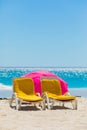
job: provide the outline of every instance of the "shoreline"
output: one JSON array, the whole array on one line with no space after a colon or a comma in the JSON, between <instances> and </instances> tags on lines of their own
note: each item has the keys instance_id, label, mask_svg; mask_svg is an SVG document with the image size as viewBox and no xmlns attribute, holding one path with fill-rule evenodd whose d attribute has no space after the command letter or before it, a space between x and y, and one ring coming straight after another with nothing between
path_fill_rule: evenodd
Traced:
<instances>
[{"instance_id":1,"label":"shoreline","mask_svg":"<svg viewBox=\"0 0 87 130\"><path fill-rule=\"evenodd\" d=\"M69 91L71 95L74 95L83 97L87 98L87 88L69 88Z\"/></svg>"},{"instance_id":2,"label":"shoreline","mask_svg":"<svg viewBox=\"0 0 87 130\"><path fill-rule=\"evenodd\" d=\"M69 88L69 91L71 95L74 95L79 97L83 97L87 98L87 88ZM6 89L0 89L0 98L11 98L13 90L12 91L12 87L11 89L6 88L8 89L4 88Z\"/></svg>"}]
</instances>

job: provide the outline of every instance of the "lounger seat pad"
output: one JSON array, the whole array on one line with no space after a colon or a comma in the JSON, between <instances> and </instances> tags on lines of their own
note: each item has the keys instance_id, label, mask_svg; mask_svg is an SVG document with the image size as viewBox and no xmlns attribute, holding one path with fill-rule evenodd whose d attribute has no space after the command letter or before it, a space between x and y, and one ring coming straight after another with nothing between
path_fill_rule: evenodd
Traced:
<instances>
[{"instance_id":1,"label":"lounger seat pad","mask_svg":"<svg viewBox=\"0 0 87 130\"><path fill-rule=\"evenodd\" d=\"M65 101L75 100L76 98L76 96L70 96L58 95L50 93L48 93L48 97L56 100Z\"/></svg>"},{"instance_id":2,"label":"lounger seat pad","mask_svg":"<svg viewBox=\"0 0 87 130\"><path fill-rule=\"evenodd\" d=\"M32 102L40 101L44 100L40 97L35 95L31 95L21 94L16 95L19 97L17 98L23 99L21 100Z\"/></svg>"}]
</instances>

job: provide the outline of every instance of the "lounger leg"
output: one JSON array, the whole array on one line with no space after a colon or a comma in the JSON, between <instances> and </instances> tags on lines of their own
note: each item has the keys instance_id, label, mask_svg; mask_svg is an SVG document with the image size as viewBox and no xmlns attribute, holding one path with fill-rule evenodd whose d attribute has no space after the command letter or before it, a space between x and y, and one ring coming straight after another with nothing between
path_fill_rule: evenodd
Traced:
<instances>
[{"instance_id":1,"label":"lounger leg","mask_svg":"<svg viewBox=\"0 0 87 130\"><path fill-rule=\"evenodd\" d=\"M34 103L34 106L38 109L42 110L41 106L41 102L36 102L38 103Z\"/></svg>"},{"instance_id":2,"label":"lounger leg","mask_svg":"<svg viewBox=\"0 0 87 130\"><path fill-rule=\"evenodd\" d=\"M19 101L18 105L19 103L19 108L18 109L22 108L21 107L21 105L22 101L20 99Z\"/></svg>"},{"instance_id":3,"label":"lounger leg","mask_svg":"<svg viewBox=\"0 0 87 130\"><path fill-rule=\"evenodd\" d=\"M75 100L75 110L77 110L77 100Z\"/></svg>"},{"instance_id":4,"label":"lounger leg","mask_svg":"<svg viewBox=\"0 0 87 130\"><path fill-rule=\"evenodd\" d=\"M12 105L14 98L14 94L12 94L12 97L9 102L10 107L12 107Z\"/></svg>"},{"instance_id":5,"label":"lounger leg","mask_svg":"<svg viewBox=\"0 0 87 130\"><path fill-rule=\"evenodd\" d=\"M45 100L44 98L43 103L42 109L45 110L46 109Z\"/></svg>"},{"instance_id":6,"label":"lounger leg","mask_svg":"<svg viewBox=\"0 0 87 130\"><path fill-rule=\"evenodd\" d=\"M50 106L49 99L47 94L46 92L46 96L47 106L49 110L51 109Z\"/></svg>"},{"instance_id":7,"label":"lounger leg","mask_svg":"<svg viewBox=\"0 0 87 130\"><path fill-rule=\"evenodd\" d=\"M15 99L16 105L16 109L18 110L19 109L18 98Z\"/></svg>"},{"instance_id":8,"label":"lounger leg","mask_svg":"<svg viewBox=\"0 0 87 130\"><path fill-rule=\"evenodd\" d=\"M76 110L77 110L77 100L73 100L72 103L73 109Z\"/></svg>"},{"instance_id":9,"label":"lounger leg","mask_svg":"<svg viewBox=\"0 0 87 130\"><path fill-rule=\"evenodd\" d=\"M42 109L45 110L46 108L46 102L45 104L46 100L46 93L44 93L42 94L43 102L42 107L43 105Z\"/></svg>"},{"instance_id":10,"label":"lounger leg","mask_svg":"<svg viewBox=\"0 0 87 130\"><path fill-rule=\"evenodd\" d=\"M45 110L46 106L45 108L45 101L43 101L42 100L41 105L42 110Z\"/></svg>"},{"instance_id":11,"label":"lounger leg","mask_svg":"<svg viewBox=\"0 0 87 130\"><path fill-rule=\"evenodd\" d=\"M52 103L50 107L52 109L55 103L54 100L51 101Z\"/></svg>"},{"instance_id":12,"label":"lounger leg","mask_svg":"<svg viewBox=\"0 0 87 130\"><path fill-rule=\"evenodd\" d=\"M14 95L15 97L16 109L19 110L20 106L20 101L17 97L16 92Z\"/></svg>"}]
</instances>

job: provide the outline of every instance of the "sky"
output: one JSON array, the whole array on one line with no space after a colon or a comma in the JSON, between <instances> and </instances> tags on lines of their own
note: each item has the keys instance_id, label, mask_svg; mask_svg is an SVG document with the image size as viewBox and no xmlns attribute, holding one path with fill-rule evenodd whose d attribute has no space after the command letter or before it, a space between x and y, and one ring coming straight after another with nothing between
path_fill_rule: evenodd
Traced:
<instances>
[{"instance_id":1,"label":"sky","mask_svg":"<svg viewBox=\"0 0 87 130\"><path fill-rule=\"evenodd\" d=\"M0 0L0 66L3 67L7 67L11 66L16 67L33 67L50 67L48 66L55 67L87 67L87 0Z\"/></svg>"}]
</instances>

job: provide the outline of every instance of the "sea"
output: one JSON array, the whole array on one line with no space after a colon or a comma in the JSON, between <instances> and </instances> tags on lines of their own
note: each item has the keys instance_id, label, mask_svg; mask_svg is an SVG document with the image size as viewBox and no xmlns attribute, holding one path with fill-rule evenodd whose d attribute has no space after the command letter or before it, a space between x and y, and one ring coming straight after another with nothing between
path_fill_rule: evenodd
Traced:
<instances>
[{"instance_id":1,"label":"sea","mask_svg":"<svg viewBox=\"0 0 87 130\"><path fill-rule=\"evenodd\" d=\"M85 67L86 68L81 67L77 68L73 67L72 68L68 67L1 67L0 70L0 98L10 98L12 95L12 91L13 79L17 77L20 77L25 74L39 70L49 71L55 74L61 78L68 83L68 88L71 95L81 96L82 97L86 97L87 99L87 68Z\"/></svg>"}]
</instances>

